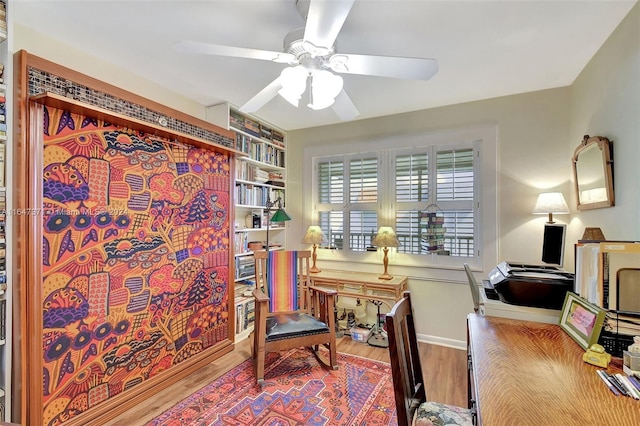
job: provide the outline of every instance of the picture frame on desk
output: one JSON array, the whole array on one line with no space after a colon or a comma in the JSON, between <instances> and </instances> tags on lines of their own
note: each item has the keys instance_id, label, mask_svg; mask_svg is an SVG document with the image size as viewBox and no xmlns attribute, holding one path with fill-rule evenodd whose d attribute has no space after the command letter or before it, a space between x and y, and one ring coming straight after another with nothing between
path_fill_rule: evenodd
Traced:
<instances>
[{"instance_id":1,"label":"picture frame on desk","mask_svg":"<svg viewBox=\"0 0 640 426\"><path fill-rule=\"evenodd\" d=\"M582 298L575 293L571 292L567 292L565 298L559 324L561 328L581 346L585 350L593 344L597 343L602 329L606 313L604 310Z\"/></svg>"}]
</instances>

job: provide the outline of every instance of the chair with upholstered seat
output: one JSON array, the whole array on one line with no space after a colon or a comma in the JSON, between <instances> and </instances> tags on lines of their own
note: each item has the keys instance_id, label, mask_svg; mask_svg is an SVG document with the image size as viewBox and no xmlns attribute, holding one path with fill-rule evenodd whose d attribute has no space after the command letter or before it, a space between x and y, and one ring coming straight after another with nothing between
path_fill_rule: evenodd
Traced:
<instances>
[{"instance_id":1,"label":"chair with upholstered seat","mask_svg":"<svg viewBox=\"0 0 640 426\"><path fill-rule=\"evenodd\" d=\"M414 317L410 297L410 293L405 291L401 300L397 302L386 316L386 325L389 342L389 349L397 416L399 426L417 425L460 425L469 426L473 425L471 410L464 408L435 402L427 401L424 381L418 348L418 343L414 325Z\"/></svg>"},{"instance_id":2,"label":"chair with upholstered seat","mask_svg":"<svg viewBox=\"0 0 640 426\"><path fill-rule=\"evenodd\" d=\"M255 299L255 320L253 353L256 381L260 384L264 382L265 356L267 352L281 351L299 347L310 347L322 363L333 369L337 369L336 335L334 306L336 292L333 290L317 288L310 285L309 259L311 255L311 251L259 251L254 253L255 259L256 288L253 292ZM326 347L329 352L323 356L318 355L320 347Z\"/></svg>"}]
</instances>

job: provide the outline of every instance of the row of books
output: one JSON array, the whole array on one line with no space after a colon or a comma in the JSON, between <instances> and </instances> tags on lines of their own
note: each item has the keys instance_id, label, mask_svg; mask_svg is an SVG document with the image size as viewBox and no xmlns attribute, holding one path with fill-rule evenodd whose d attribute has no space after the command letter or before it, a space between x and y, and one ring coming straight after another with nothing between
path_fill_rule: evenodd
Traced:
<instances>
[{"instance_id":1,"label":"row of books","mask_svg":"<svg viewBox=\"0 0 640 426\"><path fill-rule=\"evenodd\" d=\"M235 279L237 280L246 279L255 276L255 261L253 256L245 256L236 258L235 267Z\"/></svg>"},{"instance_id":2,"label":"row of books","mask_svg":"<svg viewBox=\"0 0 640 426\"><path fill-rule=\"evenodd\" d=\"M262 206L266 205L268 196L271 200L275 200L279 197L277 193L282 190L250 184L240 183L235 186L235 204L254 206Z\"/></svg>"},{"instance_id":3,"label":"row of books","mask_svg":"<svg viewBox=\"0 0 640 426\"><path fill-rule=\"evenodd\" d=\"M284 178L282 172L271 172L241 160L242 159L236 159L236 179L261 183L268 183L280 186L284 186ZM279 185L275 182L282 182L282 185Z\"/></svg>"},{"instance_id":4,"label":"row of books","mask_svg":"<svg viewBox=\"0 0 640 426\"><path fill-rule=\"evenodd\" d=\"M256 137L260 138L280 147L283 148L285 147L284 135L280 132L241 114L236 111L231 110L229 119L231 127Z\"/></svg>"},{"instance_id":5,"label":"row of books","mask_svg":"<svg viewBox=\"0 0 640 426\"><path fill-rule=\"evenodd\" d=\"M6 222L6 203L7 199L6 194L6 188L4 185L4 166L0 166L1 171L0 173L1 177L0 180L1 184L0 189L0 223L3 227ZM4 229L2 229L2 235L0 235L0 239L4 239ZM5 144L0 143L1 146Z\"/></svg>"},{"instance_id":6,"label":"row of books","mask_svg":"<svg viewBox=\"0 0 640 426\"><path fill-rule=\"evenodd\" d=\"M236 149L245 153L253 160L257 161L278 167L285 167L285 151L282 149L255 139L242 135L238 135L236 142Z\"/></svg>"},{"instance_id":7,"label":"row of books","mask_svg":"<svg viewBox=\"0 0 640 426\"><path fill-rule=\"evenodd\" d=\"M0 299L0 340L3 341L6 339L6 299Z\"/></svg>"},{"instance_id":8,"label":"row of books","mask_svg":"<svg viewBox=\"0 0 640 426\"><path fill-rule=\"evenodd\" d=\"M240 333L244 331L253 326L254 321L255 317L255 301L253 297L244 297L236 300L236 334Z\"/></svg>"},{"instance_id":9,"label":"row of books","mask_svg":"<svg viewBox=\"0 0 640 426\"><path fill-rule=\"evenodd\" d=\"M240 333L251 327L254 321L255 313L255 302L251 293L255 289L256 283L254 279L247 279L236 282L234 290L235 292L236 320L236 333Z\"/></svg>"},{"instance_id":10,"label":"row of books","mask_svg":"<svg viewBox=\"0 0 640 426\"><path fill-rule=\"evenodd\" d=\"M0 142L0 210L4 212L6 209L5 174L5 161L6 147L4 142Z\"/></svg>"},{"instance_id":11,"label":"row of books","mask_svg":"<svg viewBox=\"0 0 640 426\"><path fill-rule=\"evenodd\" d=\"M243 279L243 280L236 282L234 288L235 295L235 299L238 300L244 297L250 297L252 292L256 285L255 279Z\"/></svg>"}]
</instances>

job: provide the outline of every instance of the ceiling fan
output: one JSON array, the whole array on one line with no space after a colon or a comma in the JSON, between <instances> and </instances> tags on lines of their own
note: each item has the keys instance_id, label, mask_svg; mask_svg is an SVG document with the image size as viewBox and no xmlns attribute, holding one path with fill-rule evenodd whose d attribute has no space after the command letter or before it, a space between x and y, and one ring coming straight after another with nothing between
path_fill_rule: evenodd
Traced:
<instances>
[{"instance_id":1,"label":"ceiling fan","mask_svg":"<svg viewBox=\"0 0 640 426\"><path fill-rule=\"evenodd\" d=\"M238 109L244 112L251 113L260 109L279 94L290 103L297 107L304 92L309 88L309 102L307 106L316 110L331 107L342 120L350 120L358 116L359 112L343 88L343 79L337 74L355 74L418 80L429 80L438 70L438 62L434 59L366 55L337 53L335 45L335 41L352 7L355 0L295 0L298 11L306 21L305 27L293 30L284 37L283 52L271 51L229 46L193 41L181 41L174 46L179 52L247 58L272 61L289 65L279 76Z\"/></svg>"}]
</instances>

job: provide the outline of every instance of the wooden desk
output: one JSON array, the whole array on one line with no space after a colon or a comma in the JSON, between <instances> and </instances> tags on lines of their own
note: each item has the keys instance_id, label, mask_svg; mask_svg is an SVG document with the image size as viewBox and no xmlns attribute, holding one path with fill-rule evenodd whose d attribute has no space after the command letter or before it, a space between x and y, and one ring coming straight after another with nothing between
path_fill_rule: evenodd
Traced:
<instances>
[{"instance_id":1,"label":"wooden desk","mask_svg":"<svg viewBox=\"0 0 640 426\"><path fill-rule=\"evenodd\" d=\"M378 279L379 274L375 273L356 272L332 270L323 270L318 273L311 274L311 278L312 284L321 287L335 289L340 297L340 295L369 300L377 300L386 304L390 309L402 296L403 291L407 289L407 277L401 276L395 276L390 280Z\"/></svg>"},{"instance_id":2,"label":"wooden desk","mask_svg":"<svg viewBox=\"0 0 640 426\"><path fill-rule=\"evenodd\" d=\"M599 368L582 362L583 349L557 325L493 317L484 317L474 314L468 316L469 370L469 401L475 400L479 425L491 426L532 425L612 425L640 425L640 401L624 396L615 396L595 372ZM621 359L615 359L606 370L610 373L621 373Z\"/></svg>"}]
</instances>

